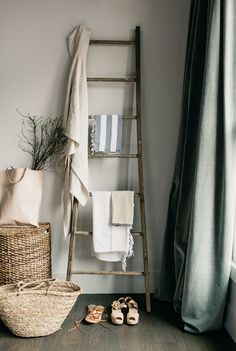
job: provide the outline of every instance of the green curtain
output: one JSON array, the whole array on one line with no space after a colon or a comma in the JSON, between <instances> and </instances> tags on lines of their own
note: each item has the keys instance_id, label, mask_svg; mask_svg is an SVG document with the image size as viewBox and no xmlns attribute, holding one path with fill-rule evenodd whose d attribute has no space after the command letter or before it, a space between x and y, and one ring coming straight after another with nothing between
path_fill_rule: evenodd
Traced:
<instances>
[{"instance_id":1,"label":"green curtain","mask_svg":"<svg viewBox=\"0 0 236 351\"><path fill-rule=\"evenodd\" d=\"M223 316L231 266L236 192L235 186L236 182L235 163L236 153L236 0L192 0L191 4L182 103L182 115L175 169L170 198L163 253L160 290L160 298L174 301L175 309L180 312L185 325L185 330L197 333L222 327Z\"/></svg>"}]
</instances>

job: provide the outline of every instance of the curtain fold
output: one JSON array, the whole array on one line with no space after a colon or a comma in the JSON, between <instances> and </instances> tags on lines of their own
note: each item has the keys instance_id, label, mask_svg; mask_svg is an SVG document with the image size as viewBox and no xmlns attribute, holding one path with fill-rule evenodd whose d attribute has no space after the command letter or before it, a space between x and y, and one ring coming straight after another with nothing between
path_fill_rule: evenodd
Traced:
<instances>
[{"instance_id":1,"label":"curtain fold","mask_svg":"<svg viewBox=\"0 0 236 351\"><path fill-rule=\"evenodd\" d=\"M236 53L236 2L232 0L192 0L191 5L183 90L182 107L182 115L175 169L169 203L169 207L163 252L160 292L160 298L169 300L173 300L176 310L180 312L185 325L185 329L195 333L221 328L229 278L232 255L232 245L233 241L236 187L235 157L236 153Z\"/></svg>"}]
</instances>

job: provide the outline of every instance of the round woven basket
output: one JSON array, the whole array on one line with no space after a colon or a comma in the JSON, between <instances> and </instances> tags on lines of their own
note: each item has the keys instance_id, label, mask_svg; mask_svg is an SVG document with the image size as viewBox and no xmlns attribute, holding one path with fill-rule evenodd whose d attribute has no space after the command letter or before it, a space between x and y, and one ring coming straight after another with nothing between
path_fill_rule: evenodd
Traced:
<instances>
[{"instance_id":1,"label":"round woven basket","mask_svg":"<svg viewBox=\"0 0 236 351\"><path fill-rule=\"evenodd\" d=\"M69 313L81 292L81 288L77 284L70 282L63 282L52 279L42 281L26 282L19 282L15 284L9 284L0 287L0 317L3 322L15 335L23 337L35 337L49 335L60 329L63 322Z\"/></svg>"},{"instance_id":2,"label":"round woven basket","mask_svg":"<svg viewBox=\"0 0 236 351\"><path fill-rule=\"evenodd\" d=\"M51 278L51 245L50 224L40 224L39 227L27 226L0 226L0 285L14 283L21 280L28 279L34 280Z\"/></svg>"}]
</instances>

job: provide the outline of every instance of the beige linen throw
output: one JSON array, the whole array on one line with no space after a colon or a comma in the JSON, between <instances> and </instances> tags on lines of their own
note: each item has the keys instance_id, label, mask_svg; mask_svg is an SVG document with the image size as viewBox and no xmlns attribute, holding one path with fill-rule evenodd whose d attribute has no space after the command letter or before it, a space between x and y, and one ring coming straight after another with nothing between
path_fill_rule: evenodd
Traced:
<instances>
[{"instance_id":1,"label":"beige linen throw","mask_svg":"<svg viewBox=\"0 0 236 351\"><path fill-rule=\"evenodd\" d=\"M82 26L78 26L69 36L68 41L69 52L72 59L71 69L70 70L66 95L64 115L65 129L65 133L68 138L68 143L66 151L65 177L64 194L64 233L66 237L70 230L71 214L73 198L75 197L82 206L85 206L89 195L88 190L88 105L87 88L86 65L86 58L91 34L90 30Z\"/></svg>"},{"instance_id":2,"label":"beige linen throw","mask_svg":"<svg viewBox=\"0 0 236 351\"><path fill-rule=\"evenodd\" d=\"M132 191L112 191L112 224L115 225L133 225L134 207L134 192Z\"/></svg>"}]
</instances>

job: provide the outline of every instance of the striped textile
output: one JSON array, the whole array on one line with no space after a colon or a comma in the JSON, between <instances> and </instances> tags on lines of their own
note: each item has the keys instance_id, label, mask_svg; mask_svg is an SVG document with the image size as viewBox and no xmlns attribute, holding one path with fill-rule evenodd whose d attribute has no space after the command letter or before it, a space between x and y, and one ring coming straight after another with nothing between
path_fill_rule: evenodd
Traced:
<instances>
[{"instance_id":1,"label":"striped textile","mask_svg":"<svg viewBox=\"0 0 236 351\"><path fill-rule=\"evenodd\" d=\"M92 139L91 146L91 152L107 152L111 153L116 152L121 152L122 144L122 116L115 114L111 115L107 115L101 114L103 115L94 115L93 118L94 122L94 126L93 131L91 135Z\"/></svg>"}]
</instances>

